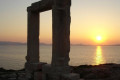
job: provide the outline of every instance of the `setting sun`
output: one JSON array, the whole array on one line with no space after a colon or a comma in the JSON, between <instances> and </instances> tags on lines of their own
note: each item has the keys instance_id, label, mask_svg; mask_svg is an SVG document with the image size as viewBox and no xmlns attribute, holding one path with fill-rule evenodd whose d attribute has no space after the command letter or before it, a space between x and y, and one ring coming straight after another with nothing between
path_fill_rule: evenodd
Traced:
<instances>
[{"instance_id":1,"label":"setting sun","mask_svg":"<svg viewBox=\"0 0 120 80\"><path fill-rule=\"evenodd\" d=\"M101 41L102 39L102 37L101 36L97 36L96 39L97 41Z\"/></svg>"}]
</instances>

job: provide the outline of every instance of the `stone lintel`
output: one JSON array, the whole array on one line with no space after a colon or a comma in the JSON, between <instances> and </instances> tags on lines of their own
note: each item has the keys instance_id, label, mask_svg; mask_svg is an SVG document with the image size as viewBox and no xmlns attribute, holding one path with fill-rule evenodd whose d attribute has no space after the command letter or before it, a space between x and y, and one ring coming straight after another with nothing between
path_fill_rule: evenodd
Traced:
<instances>
[{"instance_id":1,"label":"stone lintel","mask_svg":"<svg viewBox=\"0 0 120 80\"><path fill-rule=\"evenodd\" d=\"M47 11L52 9L53 0L41 0L43 1L39 1L34 3L26 9L28 10L26 11L38 12L42 12Z\"/></svg>"},{"instance_id":2,"label":"stone lintel","mask_svg":"<svg viewBox=\"0 0 120 80\"><path fill-rule=\"evenodd\" d=\"M71 0L55 0L54 2L54 6L56 6L60 8L67 6L71 6Z\"/></svg>"}]
</instances>

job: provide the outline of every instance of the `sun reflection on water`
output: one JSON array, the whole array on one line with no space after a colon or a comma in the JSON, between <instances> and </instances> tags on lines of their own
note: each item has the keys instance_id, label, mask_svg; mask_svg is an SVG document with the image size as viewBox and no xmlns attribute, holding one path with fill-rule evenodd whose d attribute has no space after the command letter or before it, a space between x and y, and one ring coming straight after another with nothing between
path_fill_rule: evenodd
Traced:
<instances>
[{"instance_id":1,"label":"sun reflection on water","mask_svg":"<svg viewBox=\"0 0 120 80\"><path fill-rule=\"evenodd\" d=\"M95 59L96 65L103 64L105 62L103 58L102 50L101 46L97 46L96 50L96 54Z\"/></svg>"}]
</instances>

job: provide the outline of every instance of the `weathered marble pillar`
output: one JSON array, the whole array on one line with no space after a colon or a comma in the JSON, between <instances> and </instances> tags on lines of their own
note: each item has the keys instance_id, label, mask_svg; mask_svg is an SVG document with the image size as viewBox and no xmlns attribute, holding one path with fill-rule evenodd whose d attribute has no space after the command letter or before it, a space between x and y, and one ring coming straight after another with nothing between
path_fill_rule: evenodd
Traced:
<instances>
[{"instance_id":1,"label":"weathered marble pillar","mask_svg":"<svg viewBox=\"0 0 120 80\"><path fill-rule=\"evenodd\" d=\"M28 31L27 35L28 33L27 38L27 54L26 59L28 63L35 63L39 62L39 13L38 12L34 12L28 11Z\"/></svg>"},{"instance_id":2,"label":"weathered marble pillar","mask_svg":"<svg viewBox=\"0 0 120 80\"><path fill-rule=\"evenodd\" d=\"M29 80L32 76L33 74L33 70L34 72L36 70L39 63L39 13L37 12L28 11L28 25L27 29L28 27L27 36L27 54L26 59L27 61L25 65L26 74L26 78L28 78L25 80Z\"/></svg>"},{"instance_id":3,"label":"weathered marble pillar","mask_svg":"<svg viewBox=\"0 0 120 80\"><path fill-rule=\"evenodd\" d=\"M70 13L71 0L54 0L54 3L52 9L53 22L53 26L52 30L53 28L53 34L52 32L53 36L53 39L52 37L53 41L52 54L52 66L57 66L55 67L60 66L58 67L63 66L61 67L65 66L68 66L69 61L70 59L69 60L70 45L70 24L71 20Z\"/></svg>"}]
</instances>

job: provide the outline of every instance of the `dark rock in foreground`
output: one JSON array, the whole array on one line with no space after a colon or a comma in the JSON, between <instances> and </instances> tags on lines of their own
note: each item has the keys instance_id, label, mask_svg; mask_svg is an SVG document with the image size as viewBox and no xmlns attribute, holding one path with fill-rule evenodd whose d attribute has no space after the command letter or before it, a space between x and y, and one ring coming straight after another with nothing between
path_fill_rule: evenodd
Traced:
<instances>
[{"instance_id":1,"label":"dark rock in foreground","mask_svg":"<svg viewBox=\"0 0 120 80\"><path fill-rule=\"evenodd\" d=\"M100 65L94 65L96 66L91 65L87 65L75 66L71 66L72 70L72 72L80 74L80 78L81 78L85 80L120 80L120 64L102 64ZM25 80L25 71L24 69L20 70L8 70L1 68L0 69L0 80Z\"/></svg>"},{"instance_id":2,"label":"dark rock in foreground","mask_svg":"<svg viewBox=\"0 0 120 80\"><path fill-rule=\"evenodd\" d=\"M81 74L80 75L80 77L86 80L120 80L120 73L119 75L120 71L120 64L114 64L110 63L112 64L108 63L110 64L104 64L92 66L93 65L84 65L73 67L71 68L74 70L71 70L75 73Z\"/></svg>"},{"instance_id":3,"label":"dark rock in foreground","mask_svg":"<svg viewBox=\"0 0 120 80\"><path fill-rule=\"evenodd\" d=\"M18 70L8 70L1 68L0 69L0 80L25 80L25 70L24 69Z\"/></svg>"}]
</instances>

